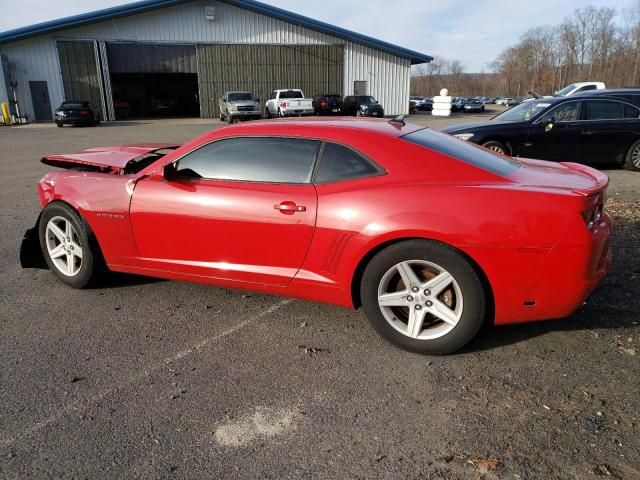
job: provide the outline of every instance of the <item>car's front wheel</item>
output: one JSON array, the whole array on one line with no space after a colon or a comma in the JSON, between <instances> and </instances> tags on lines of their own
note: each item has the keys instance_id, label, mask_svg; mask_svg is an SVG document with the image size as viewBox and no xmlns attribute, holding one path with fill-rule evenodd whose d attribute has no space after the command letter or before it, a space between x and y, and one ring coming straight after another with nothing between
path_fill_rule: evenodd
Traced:
<instances>
[{"instance_id":1,"label":"car's front wheel","mask_svg":"<svg viewBox=\"0 0 640 480\"><path fill-rule=\"evenodd\" d=\"M39 221L39 238L42 251L49 269L63 282L75 288L83 288L89 285L96 276L100 256L96 246L92 245L87 228L77 212L67 205L62 203L52 203L45 208Z\"/></svg>"},{"instance_id":2,"label":"car's front wheel","mask_svg":"<svg viewBox=\"0 0 640 480\"><path fill-rule=\"evenodd\" d=\"M640 171L640 139L632 145L627 154L624 165L625 169L633 171Z\"/></svg>"},{"instance_id":3,"label":"car's front wheel","mask_svg":"<svg viewBox=\"0 0 640 480\"><path fill-rule=\"evenodd\" d=\"M484 287L475 269L461 253L447 245L425 240L410 240L391 245L374 256L365 269L361 285L361 298L363 307L369 321L377 332L392 343L406 350L426 354L448 354L462 348L476 335L485 318L486 306Z\"/></svg>"},{"instance_id":4,"label":"car's front wheel","mask_svg":"<svg viewBox=\"0 0 640 480\"><path fill-rule=\"evenodd\" d=\"M509 153L508 149L507 148L502 142L496 141L487 141L482 144L483 147L488 149L488 150L492 151L501 155L508 155Z\"/></svg>"}]
</instances>

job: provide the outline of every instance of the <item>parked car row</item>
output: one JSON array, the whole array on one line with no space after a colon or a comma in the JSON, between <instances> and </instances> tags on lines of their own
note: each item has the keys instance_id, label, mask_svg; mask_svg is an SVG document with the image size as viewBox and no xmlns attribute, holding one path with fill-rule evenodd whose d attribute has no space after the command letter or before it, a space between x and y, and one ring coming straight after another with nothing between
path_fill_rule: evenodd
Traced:
<instances>
[{"instance_id":1,"label":"parked car row","mask_svg":"<svg viewBox=\"0 0 640 480\"><path fill-rule=\"evenodd\" d=\"M316 115L335 115L384 117L384 109L373 96L365 95L349 96L343 97L338 94L319 94L311 98L306 98L302 89L279 89L273 91L264 108L264 116L268 118ZM258 119L262 117L262 112L259 98L254 97L252 93L247 91L227 91L219 101L219 120L232 123L236 120L243 120Z\"/></svg>"}]
</instances>

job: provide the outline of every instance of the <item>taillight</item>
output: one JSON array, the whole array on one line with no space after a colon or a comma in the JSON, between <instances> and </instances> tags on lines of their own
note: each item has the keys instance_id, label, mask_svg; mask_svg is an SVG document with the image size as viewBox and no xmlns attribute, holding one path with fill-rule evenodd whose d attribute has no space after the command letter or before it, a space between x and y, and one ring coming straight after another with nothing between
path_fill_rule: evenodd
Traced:
<instances>
[{"instance_id":1,"label":"taillight","mask_svg":"<svg viewBox=\"0 0 640 480\"><path fill-rule=\"evenodd\" d=\"M321 102L321 107L327 107L329 106L328 102Z\"/></svg>"},{"instance_id":2,"label":"taillight","mask_svg":"<svg viewBox=\"0 0 640 480\"><path fill-rule=\"evenodd\" d=\"M281 105L282 108L286 108L287 104L286 101L283 101Z\"/></svg>"},{"instance_id":3,"label":"taillight","mask_svg":"<svg viewBox=\"0 0 640 480\"><path fill-rule=\"evenodd\" d=\"M80 113L81 116L88 116L89 112L86 110L81 110Z\"/></svg>"},{"instance_id":4,"label":"taillight","mask_svg":"<svg viewBox=\"0 0 640 480\"><path fill-rule=\"evenodd\" d=\"M594 226L598 224L604 213L604 205L600 204L595 207L588 210L582 212L582 216L588 229L593 229Z\"/></svg>"}]
</instances>

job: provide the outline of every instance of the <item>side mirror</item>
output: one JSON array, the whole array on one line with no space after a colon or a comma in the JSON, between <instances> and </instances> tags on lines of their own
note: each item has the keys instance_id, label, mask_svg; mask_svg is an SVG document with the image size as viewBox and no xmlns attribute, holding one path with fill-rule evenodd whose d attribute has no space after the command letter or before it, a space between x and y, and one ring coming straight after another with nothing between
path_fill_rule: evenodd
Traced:
<instances>
[{"instance_id":1,"label":"side mirror","mask_svg":"<svg viewBox=\"0 0 640 480\"><path fill-rule=\"evenodd\" d=\"M541 118L539 124L544 127L546 133L553 129L554 123L555 123L555 119L552 115L548 115Z\"/></svg>"},{"instance_id":2,"label":"side mirror","mask_svg":"<svg viewBox=\"0 0 640 480\"><path fill-rule=\"evenodd\" d=\"M170 181L170 180L174 180L178 178L178 175L176 165L172 162L171 162L164 166L163 173L164 179Z\"/></svg>"}]
</instances>

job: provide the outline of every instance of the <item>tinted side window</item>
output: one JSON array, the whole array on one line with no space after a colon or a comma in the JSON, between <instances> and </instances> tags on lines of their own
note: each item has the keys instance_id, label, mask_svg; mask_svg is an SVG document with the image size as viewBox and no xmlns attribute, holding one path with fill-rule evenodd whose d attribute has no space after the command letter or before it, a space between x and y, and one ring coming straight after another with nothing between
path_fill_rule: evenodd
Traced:
<instances>
[{"instance_id":1,"label":"tinted side window","mask_svg":"<svg viewBox=\"0 0 640 480\"><path fill-rule=\"evenodd\" d=\"M598 88L594 85L587 85L589 86L584 86L578 89L575 93L578 93L586 91L595 90Z\"/></svg>"},{"instance_id":2,"label":"tinted side window","mask_svg":"<svg viewBox=\"0 0 640 480\"><path fill-rule=\"evenodd\" d=\"M596 120L617 119L624 118L624 114L623 103L613 101L597 100L585 102L587 103L587 120Z\"/></svg>"},{"instance_id":3,"label":"tinted side window","mask_svg":"<svg viewBox=\"0 0 640 480\"><path fill-rule=\"evenodd\" d=\"M239 138L220 140L204 146L180 159L176 166L179 178L197 178L276 183L309 183L311 178L319 143L313 140L263 137L259 138Z\"/></svg>"},{"instance_id":4,"label":"tinted side window","mask_svg":"<svg viewBox=\"0 0 640 480\"><path fill-rule=\"evenodd\" d=\"M570 103L563 104L552 110L550 113L554 118L556 122L571 121L577 121L580 117L580 102L568 102Z\"/></svg>"},{"instance_id":5,"label":"tinted side window","mask_svg":"<svg viewBox=\"0 0 640 480\"><path fill-rule=\"evenodd\" d=\"M348 148L341 145L330 143L326 143L321 158L315 181L318 183L325 183L357 178L372 175L382 171L378 167L372 164L366 159L356 152Z\"/></svg>"},{"instance_id":6,"label":"tinted side window","mask_svg":"<svg viewBox=\"0 0 640 480\"><path fill-rule=\"evenodd\" d=\"M625 104L624 107L624 118L639 118L640 116L640 110L637 108L633 106Z\"/></svg>"},{"instance_id":7,"label":"tinted side window","mask_svg":"<svg viewBox=\"0 0 640 480\"><path fill-rule=\"evenodd\" d=\"M447 134L428 129L424 129L406 135L401 138L421 146L483 169L496 174L504 176L516 170L520 167L520 163L512 158L497 154L469 142L455 138Z\"/></svg>"}]
</instances>

